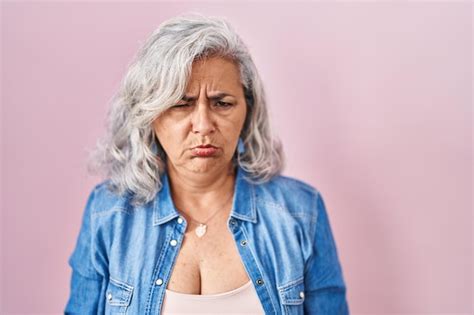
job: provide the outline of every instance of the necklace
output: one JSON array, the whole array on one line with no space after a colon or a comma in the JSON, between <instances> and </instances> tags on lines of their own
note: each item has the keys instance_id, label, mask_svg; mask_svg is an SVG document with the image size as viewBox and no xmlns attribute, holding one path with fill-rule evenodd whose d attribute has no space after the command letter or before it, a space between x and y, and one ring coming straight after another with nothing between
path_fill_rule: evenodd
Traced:
<instances>
[{"instance_id":1,"label":"necklace","mask_svg":"<svg viewBox=\"0 0 474 315\"><path fill-rule=\"evenodd\" d=\"M203 222L200 222L195 220L188 215L190 218L190 220L200 225L195 229L195 233L200 239L207 231L207 225L215 216L220 210L224 209L224 208L227 203L231 198L233 195L233 193L231 193L229 197L227 199L208 219Z\"/></svg>"}]
</instances>

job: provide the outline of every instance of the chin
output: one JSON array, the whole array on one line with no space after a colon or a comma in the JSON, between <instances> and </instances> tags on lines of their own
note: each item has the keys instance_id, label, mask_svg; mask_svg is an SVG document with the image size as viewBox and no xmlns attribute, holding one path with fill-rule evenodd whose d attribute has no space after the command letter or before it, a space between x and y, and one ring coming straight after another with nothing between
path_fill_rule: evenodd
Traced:
<instances>
[{"instance_id":1,"label":"chin","mask_svg":"<svg viewBox=\"0 0 474 315\"><path fill-rule=\"evenodd\" d=\"M220 163L214 159L206 158L207 159L197 158L192 161L190 167L189 165L189 170L196 173L205 173L210 171L216 168Z\"/></svg>"},{"instance_id":2,"label":"chin","mask_svg":"<svg viewBox=\"0 0 474 315\"><path fill-rule=\"evenodd\" d=\"M205 173L216 170L217 169L221 169L225 168L225 165L229 165L230 161L226 162L221 158L194 158L191 162L189 167L187 168L191 171L197 173Z\"/></svg>"}]
</instances>

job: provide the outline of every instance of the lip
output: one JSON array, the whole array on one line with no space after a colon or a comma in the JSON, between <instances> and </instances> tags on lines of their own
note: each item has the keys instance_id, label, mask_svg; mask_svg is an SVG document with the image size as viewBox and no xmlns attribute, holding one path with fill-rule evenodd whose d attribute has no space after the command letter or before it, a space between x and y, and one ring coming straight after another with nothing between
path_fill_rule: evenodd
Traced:
<instances>
[{"instance_id":1,"label":"lip","mask_svg":"<svg viewBox=\"0 0 474 315\"><path fill-rule=\"evenodd\" d=\"M204 145L201 145L194 147L191 149L193 156L200 157L211 157L215 155L217 153L218 149L218 148L212 145L208 144Z\"/></svg>"}]
</instances>

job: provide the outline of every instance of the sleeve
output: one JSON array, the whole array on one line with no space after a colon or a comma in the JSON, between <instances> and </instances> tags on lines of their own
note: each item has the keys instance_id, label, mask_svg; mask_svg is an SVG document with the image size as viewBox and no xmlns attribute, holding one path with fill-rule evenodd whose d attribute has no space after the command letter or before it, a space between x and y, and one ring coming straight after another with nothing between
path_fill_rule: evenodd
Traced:
<instances>
[{"instance_id":1,"label":"sleeve","mask_svg":"<svg viewBox=\"0 0 474 315\"><path fill-rule=\"evenodd\" d=\"M305 267L305 297L304 304L305 314L320 314L343 315L349 314L349 309L346 297L346 286L344 280L341 266L339 261L335 242L332 233L328 216L323 199L319 192L316 192L316 216L312 241L313 245L313 251Z\"/></svg>"},{"instance_id":2,"label":"sleeve","mask_svg":"<svg viewBox=\"0 0 474 315\"><path fill-rule=\"evenodd\" d=\"M96 190L95 188L89 196L82 219L82 223L76 245L68 261L69 264L72 269L72 273L70 281L70 295L64 313L67 314L96 314L100 313L101 305L99 305L100 299L104 294L104 277L99 274L94 267L92 261L93 254L92 251L92 242L93 236L91 226L92 221L91 216Z\"/></svg>"}]
</instances>

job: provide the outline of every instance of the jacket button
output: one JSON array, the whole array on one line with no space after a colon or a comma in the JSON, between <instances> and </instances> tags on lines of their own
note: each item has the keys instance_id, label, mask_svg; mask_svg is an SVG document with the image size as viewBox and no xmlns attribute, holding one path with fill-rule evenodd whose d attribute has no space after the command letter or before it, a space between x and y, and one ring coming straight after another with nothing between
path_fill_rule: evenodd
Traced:
<instances>
[{"instance_id":1,"label":"jacket button","mask_svg":"<svg viewBox=\"0 0 474 315\"><path fill-rule=\"evenodd\" d=\"M263 285L264 283L265 282L261 279L257 279L256 281L257 285Z\"/></svg>"},{"instance_id":2,"label":"jacket button","mask_svg":"<svg viewBox=\"0 0 474 315\"><path fill-rule=\"evenodd\" d=\"M156 285L161 286L163 284L163 280L161 279L157 279L155 283Z\"/></svg>"},{"instance_id":3,"label":"jacket button","mask_svg":"<svg viewBox=\"0 0 474 315\"><path fill-rule=\"evenodd\" d=\"M178 225L179 224L182 224L183 222L183 220L180 216L177 220Z\"/></svg>"},{"instance_id":4,"label":"jacket button","mask_svg":"<svg viewBox=\"0 0 474 315\"><path fill-rule=\"evenodd\" d=\"M175 246L177 245L177 241L173 239L173 240L170 241L170 245L174 247Z\"/></svg>"},{"instance_id":5,"label":"jacket button","mask_svg":"<svg viewBox=\"0 0 474 315\"><path fill-rule=\"evenodd\" d=\"M232 219L229 221L231 225L236 225L236 221L233 219Z\"/></svg>"},{"instance_id":6,"label":"jacket button","mask_svg":"<svg viewBox=\"0 0 474 315\"><path fill-rule=\"evenodd\" d=\"M107 296L107 298L109 301L112 300L113 297L111 293L108 293Z\"/></svg>"},{"instance_id":7,"label":"jacket button","mask_svg":"<svg viewBox=\"0 0 474 315\"><path fill-rule=\"evenodd\" d=\"M303 291L302 290L299 294L299 295L303 300L305 296Z\"/></svg>"},{"instance_id":8,"label":"jacket button","mask_svg":"<svg viewBox=\"0 0 474 315\"><path fill-rule=\"evenodd\" d=\"M243 240L240 242L241 246L246 246L247 245L247 241L245 240Z\"/></svg>"}]
</instances>

